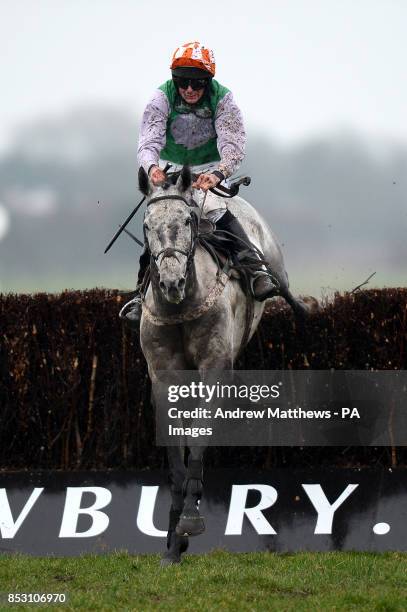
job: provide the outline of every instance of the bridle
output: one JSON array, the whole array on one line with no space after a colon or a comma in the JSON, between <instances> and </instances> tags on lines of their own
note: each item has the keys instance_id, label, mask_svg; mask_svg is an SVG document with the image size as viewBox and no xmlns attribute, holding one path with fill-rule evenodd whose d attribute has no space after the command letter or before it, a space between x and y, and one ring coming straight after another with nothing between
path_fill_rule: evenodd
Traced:
<instances>
[{"instance_id":1,"label":"bridle","mask_svg":"<svg viewBox=\"0 0 407 612\"><path fill-rule=\"evenodd\" d=\"M187 257L186 272L188 272L193 260L196 248L198 235L198 217L193 206L182 195L171 195L158 196L149 200L147 204L147 208L154 203L165 200L179 200L185 203L191 210L190 216L191 220L191 235L192 235L190 247L188 251L174 247L167 247L160 250L157 254L153 254L150 249L151 258L157 269L158 267L157 262L160 256L162 256L161 263L166 258L176 256L177 252ZM144 229L144 233L145 243L148 245L145 226Z\"/></svg>"}]
</instances>

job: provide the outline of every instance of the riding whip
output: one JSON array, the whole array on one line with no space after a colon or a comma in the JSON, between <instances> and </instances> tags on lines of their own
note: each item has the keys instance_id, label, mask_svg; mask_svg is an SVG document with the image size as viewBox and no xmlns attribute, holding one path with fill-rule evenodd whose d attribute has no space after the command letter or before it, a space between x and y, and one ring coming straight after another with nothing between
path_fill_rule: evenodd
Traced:
<instances>
[{"instance_id":1,"label":"riding whip","mask_svg":"<svg viewBox=\"0 0 407 612\"><path fill-rule=\"evenodd\" d=\"M146 198L146 196L144 196L140 202L131 213L127 218L125 221L119 228L109 243L104 252L105 255L117 239L134 216Z\"/></svg>"},{"instance_id":2,"label":"riding whip","mask_svg":"<svg viewBox=\"0 0 407 612\"><path fill-rule=\"evenodd\" d=\"M109 251L111 247L120 235L125 229L128 224L134 216L146 198L145 195L140 202L128 217L125 221L119 228L109 243L104 252L105 255ZM171 166L168 162L163 170L164 174L168 171ZM137 242L142 246L141 242L133 236L130 236Z\"/></svg>"}]
</instances>

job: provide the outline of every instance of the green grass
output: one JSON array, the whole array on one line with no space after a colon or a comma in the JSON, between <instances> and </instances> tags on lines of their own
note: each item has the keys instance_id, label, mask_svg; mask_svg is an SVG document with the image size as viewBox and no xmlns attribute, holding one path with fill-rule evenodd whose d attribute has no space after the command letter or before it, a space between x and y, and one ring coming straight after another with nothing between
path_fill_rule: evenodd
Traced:
<instances>
[{"instance_id":1,"label":"green grass","mask_svg":"<svg viewBox=\"0 0 407 612\"><path fill-rule=\"evenodd\" d=\"M36 558L20 555L8 555L0 557L0 592L30 592L67 593L69 600L66 605L52 606L53 610L158 610L185 611L195 609L201 611L217 610L278 611L360 610L385 612L407 610L407 553L310 553L280 554L268 553L234 554L215 552L208 555L197 556L187 555L182 564L161 569L157 555L136 556L120 553L103 556L86 556L74 558ZM34 606L14 606L14 610L34 609Z\"/></svg>"}]
</instances>

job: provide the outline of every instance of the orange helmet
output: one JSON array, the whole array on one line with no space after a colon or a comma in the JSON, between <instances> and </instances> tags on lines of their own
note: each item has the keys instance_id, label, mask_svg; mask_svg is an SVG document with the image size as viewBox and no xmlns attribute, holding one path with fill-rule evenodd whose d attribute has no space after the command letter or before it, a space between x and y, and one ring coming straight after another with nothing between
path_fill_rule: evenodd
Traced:
<instances>
[{"instance_id":1,"label":"orange helmet","mask_svg":"<svg viewBox=\"0 0 407 612\"><path fill-rule=\"evenodd\" d=\"M204 71L208 73L213 77L215 74L215 60L213 51L207 48L200 43L198 41L187 43L177 48L173 55L170 68L173 70L179 68L196 68Z\"/></svg>"}]
</instances>

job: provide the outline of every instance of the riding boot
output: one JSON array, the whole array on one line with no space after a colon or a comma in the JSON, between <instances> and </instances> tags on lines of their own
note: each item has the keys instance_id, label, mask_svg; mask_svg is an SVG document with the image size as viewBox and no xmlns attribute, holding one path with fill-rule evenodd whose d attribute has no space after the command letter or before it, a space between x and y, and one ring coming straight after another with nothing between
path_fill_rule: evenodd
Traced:
<instances>
[{"instance_id":1,"label":"riding boot","mask_svg":"<svg viewBox=\"0 0 407 612\"><path fill-rule=\"evenodd\" d=\"M150 254L148 249L145 245L143 252L140 257L139 266L138 279L134 297L130 301L126 303L120 311L119 317L123 319L134 328L138 328L140 322L142 310L142 304L141 289L150 261Z\"/></svg>"},{"instance_id":2,"label":"riding boot","mask_svg":"<svg viewBox=\"0 0 407 612\"><path fill-rule=\"evenodd\" d=\"M250 239L238 219L228 210L227 210L221 218L216 223L217 229L225 230L233 234L236 238L229 237L234 243L235 254L241 263L254 263L256 266L256 260L260 260L260 255L252 248ZM254 278L252 287L254 296L256 300L261 302L277 293L278 287L272 275L266 270L264 266L259 265L257 270L253 274Z\"/></svg>"}]
</instances>

